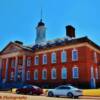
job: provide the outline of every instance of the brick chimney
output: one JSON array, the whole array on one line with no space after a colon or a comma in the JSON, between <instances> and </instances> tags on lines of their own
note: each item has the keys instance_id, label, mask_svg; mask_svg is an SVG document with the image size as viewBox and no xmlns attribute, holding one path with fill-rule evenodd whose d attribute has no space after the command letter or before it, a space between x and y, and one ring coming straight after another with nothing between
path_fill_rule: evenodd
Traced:
<instances>
[{"instance_id":1,"label":"brick chimney","mask_svg":"<svg viewBox=\"0 0 100 100\"><path fill-rule=\"evenodd\" d=\"M66 36L69 38L75 38L75 28L73 26L69 25L67 26L66 27Z\"/></svg>"}]
</instances>

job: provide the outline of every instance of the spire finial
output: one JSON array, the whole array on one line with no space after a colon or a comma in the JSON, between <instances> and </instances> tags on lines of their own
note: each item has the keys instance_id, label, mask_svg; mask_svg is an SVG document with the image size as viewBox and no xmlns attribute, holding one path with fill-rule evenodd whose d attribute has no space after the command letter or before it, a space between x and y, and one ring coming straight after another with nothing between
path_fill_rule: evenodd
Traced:
<instances>
[{"instance_id":1,"label":"spire finial","mask_svg":"<svg viewBox=\"0 0 100 100\"><path fill-rule=\"evenodd\" d=\"M43 15L43 11L41 7L41 12L40 21L42 22Z\"/></svg>"}]
</instances>

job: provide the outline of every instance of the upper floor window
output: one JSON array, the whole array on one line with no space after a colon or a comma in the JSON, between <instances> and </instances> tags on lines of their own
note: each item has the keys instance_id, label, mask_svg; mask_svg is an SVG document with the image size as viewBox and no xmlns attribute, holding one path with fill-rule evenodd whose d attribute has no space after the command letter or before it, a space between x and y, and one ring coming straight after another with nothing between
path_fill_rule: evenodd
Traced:
<instances>
[{"instance_id":1,"label":"upper floor window","mask_svg":"<svg viewBox=\"0 0 100 100\"><path fill-rule=\"evenodd\" d=\"M39 56L35 56L35 65L38 65L39 63Z\"/></svg>"},{"instance_id":2,"label":"upper floor window","mask_svg":"<svg viewBox=\"0 0 100 100\"><path fill-rule=\"evenodd\" d=\"M72 72L73 76L72 74L73 78L74 79L78 79L79 77L79 72L78 67L73 67Z\"/></svg>"},{"instance_id":3,"label":"upper floor window","mask_svg":"<svg viewBox=\"0 0 100 100\"><path fill-rule=\"evenodd\" d=\"M67 56L66 51L62 51L61 54L61 62L66 62L67 58Z\"/></svg>"},{"instance_id":4,"label":"upper floor window","mask_svg":"<svg viewBox=\"0 0 100 100\"><path fill-rule=\"evenodd\" d=\"M29 80L30 80L30 71L27 71L26 75L26 79Z\"/></svg>"},{"instance_id":5,"label":"upper floor window","mask_svg":"<svg viewBox=\"0 0 100 100\"><path fill-rule=\"evenodd\" d=\"M51 56L51 59L52 63L56 63L56 53L54 51Z\"/></svg>"},{"instance_id":6,"label":"upper floor window","mask_svg":"<svg viewBox=\"0 0 100 100\"><path fill-rule=\"evenodd\" d=\"M38 80L38 70L36 70L38 69L34 70L34 80Z\"/></svg>"},{"instance_id":7,"label":"upper floor window","mask_svg":"<svg viewBox=\"0 0 100 100\"><path fill-rule=\"evenodd\" d=\"M98 69L96 67L95 71L96 75L96 79L98 79Z\"/></svg>"},{"instance_id":8,"label":"upper floor window","mask_svg":"<svg viewBox=\"0 0 100 100\"><path fill-rule=\"evenodd\" d=\"M45 69L43 69L42 74L42 79L45 80L47 79L47 70Z\"/></svg>"},{"instance_id":9,"label":"upper floor window","mask_svg":"<svg viewBox=\"0 0 100 100\"><path fill-rule=\"evenodd\" d=\"M94 52L94 62L97 63L97 54L98 53Z\"/></svg>"},{"instance_id":10,"label":"upper floor window","mask_svg":"<svg viewBox=\"0 0 100 100\"><path fill-rule=\"evenodd\" d=\"M51 79L56 79L57 75L56 74L56 69L54 67L51 71Z\"/></svg>"},{"instance_id":11,"label":"upper floor window","mask_svg":"<svg viewBox=\"0 0 100 100\"><path fill-rule=\"evenodd\" d=\"M11 62L11 67L15 67L15 59L12 59Z\"/></svg>"},{"instance_id":12,"label":"upper floor window","mask_svg":"<svg viewBox=\"0 0 100 100\"><path fill-rule=\"evenodd\" d=\"M78 59L78 50L74 49L72 51L72 61L77 61Z\"/></svg>"},{"instance_id":13,"label":"upper floor window","mask_svg":"<svg viewBox=\"0 0 100 100\"><path fill-rule=\"evenodd\" d=\"M67 69L66 68L62 68L61 73L61 78L63 79L67 79Z\"/></svg>"},{"instance_id":14,"label":"upper floor window","mask_svg":"<svg viewBox=\"0 0 100 100\"><path fill-rule=\"evenodd\" d=\"M43 56L43 64L47 64L47 55L45 53Z\"/></svg>"},{"instance_id":15,"label":"upper floor window","mask_svg":"<svg viewBox=\"0 0 100 100\"><path fill-rule=\"evenodd\" d=\"M31 66L31 58L28 57L27 60L27 66Z\"/></svg>"}]
</instances>

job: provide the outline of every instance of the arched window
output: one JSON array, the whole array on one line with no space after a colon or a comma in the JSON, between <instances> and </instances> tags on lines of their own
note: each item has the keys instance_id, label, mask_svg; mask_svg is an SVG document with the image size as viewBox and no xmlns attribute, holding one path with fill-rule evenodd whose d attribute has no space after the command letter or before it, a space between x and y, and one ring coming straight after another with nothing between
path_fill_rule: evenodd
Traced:
<instances>
[{"instance_id":1,"label":"arched window","mask_svg":"<svg viewBox=\"0 0 100 100\"><path fill-rule=\"evenodd\" d=\"M38 70L36 70L38 69L34 70L34 80L38 80Z\"/></svg>"},{"instance_id":2,"label":"arched window","mask_svg":"<svg viewBox=\"0 0 100 100\"><path fill-rule=\"evenodd\" d=\"M62 68L61 73L61 78L63 79L67 79L67 69L66 68Z\"/></svg>"},{"instance_id":3,"label":"arched window","mask_svg":"<svg viewBox=\"0 0 100 100\"><path fill-rule=\"evenodd\" d=\"M54 67L51 71L51 79L56 79L57 75L56 77L56 69Z\"/></svg>"},{"instance_id":4,"label":"arched window","mask_svg":"<svg viewBox=\"0 0 100 100\"><path fill-rule=\"evenodd\" d=\"M98 79L98 69L96 67L95 71L96 75L96 79Z\"/></svg>"},{"instance_id":5,"label":"arched window","mask_svg":"<svg viewBox=\"0 0 100 100\"><path fill-rule=\"evenodd\" d=\"M27 59L27 66L31 66L31 58L29 56Z\"/></svg>"},{"instance_id":6,"label":"arched window","mask_svg":"<svg viewBox=\"0 0 100 100\"><path fill-rule=\"evenodd\" d=\"M34 61L35 65L38 65L39 63L39 56L35 56L35 60Z\"/></svg>"},{"instance_id":7,"label":"arched window","mask_svg":"<svg viewBox=\"0 0 100 100\"><path fill-rule=\"evenodd\" d=\"M44 69L42 71L42 79L45 80L47 79L47 71L48 70Z\"/></svg>"},{"instance_id":8,"label":"arched window","mask_svg":"<svg viewBox=\"0 0 100 100\"><path fill-rule=\"evenodd\" d=\"M51 56L51 59L52 63L56 63L56 53L54 51Z\"/></svg>"},{"instance_id":9,"label":"arched window","mask_svg":"<svg viewBox=\"0 0 100 100\"><path fill-rule=\"evenodd\" d=\"M78 50L74 49L72 51L72 61L77 61L78 59Z\"/></svg>"},{"instance_id":10,"label":"arched window","mask_svg":"<svg viewBox=\"0 0 100 100\"><path fill-rule=\"evenodd\" d=\"M26 79L29 80L30 80L30 71L27 71L26 75Z\"/></svg>"},{"instance_id":11,"label":"arched window","mask_svg":"<svg viewBox=\"0 0 100 100\"><path fill-rule=\"evenodd\" d=\"M67 56L66 51L62 51L61 54L61 60L62 64L64 62L66 62L67 58Z\"/></svg>"},{"instance_id":12,"label":"arched window","mask_svg":"<svg viewBox=\"0 0 100 100\"><path fill-rule=\"evenodd\" d=\"M74 79L78 79L79 77L79 71L78 67L73 67L72 72L73 76L72 74L73 78Z\"/></svg>"},{"instance_id":13,"label":"arched window","mask_svg":"<svg viewBox=\"0 0 100 100\"><path fill-rule=\"evenodd\" d=\"M14 77L14 72L11 72L10 80L11 78L11 81Z\"/></svg>"},{"instance_id":14,"label":"arched window","mask_svg":"<svg viewBox=\"0 0 100 100\"><path fill-rule=\"evenodd\" d=\"M47 64L47 55L45 53L43 56L43 64Z\"/></svg>"},{"instance_id":15,"label":"arched window","mask_svg":"<svg viewBox=\"0 0 100 100\"><path fill-rule=\"evenodd\" d=\"M94 69L92 65L91 68L91 78L94 78Z\"/></svg>"},{"instance_id":16,"label":"arched window","mask_svg":"<svg viewBox=\"0 0 100 100\"><path fill-rule=\"evenodd\" d=\"M98 53L94 52L94 63L97 63L97 54Z\"/></svg>"}]
</instances>

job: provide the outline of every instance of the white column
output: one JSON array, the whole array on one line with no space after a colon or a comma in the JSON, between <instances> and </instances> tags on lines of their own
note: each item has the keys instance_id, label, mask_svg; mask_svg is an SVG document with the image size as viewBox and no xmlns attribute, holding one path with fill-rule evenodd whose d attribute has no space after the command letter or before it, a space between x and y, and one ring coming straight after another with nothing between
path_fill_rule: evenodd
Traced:
<instances>
[{"instance_id":1,"label":"white column","mask_svg":"<svg viewBox=\"0 0 100 100\"><path fill-rule=\"evenodd\" d=\"M7 63L9 63L9 59L7 57L6 62L6 74L5 72L6 76L5 74L5 80L3 82L5 83L8 79L8 68L9 64Z\"/></svg>"},{"instance_id":2,"label":"white column","mask_svg":"<svg viewBox=\"0 0 100 100\"><path fill-rule=\"evenodd\" d=\"M2 70L1 72L2 68L2 59L0 57L0 82L2 79Z\"/></svg>"},{"instance_id":3,"label":"white column","mask_svg":"<svg viewBox=\"0 0 100 100\"><path fill-rule=\"evenodd\" d=\"M18 72L18 56L16 56L15 61L15 73L14 80L17 81L17 77L18 75L17 76Z\"/></svg>"},{"instance_id":4,"label":"white column","mask_svg":"<svg viewBox=\"0 0 100 100\"><path fill-rule=\"evenodd\" d=\"M23 62L22 69L22 80L24 83L25 79L25 72L26 60L26 56L24 54L23 58Z\"/></svg>"}]
</instances>

